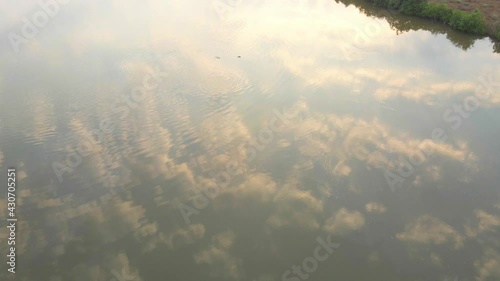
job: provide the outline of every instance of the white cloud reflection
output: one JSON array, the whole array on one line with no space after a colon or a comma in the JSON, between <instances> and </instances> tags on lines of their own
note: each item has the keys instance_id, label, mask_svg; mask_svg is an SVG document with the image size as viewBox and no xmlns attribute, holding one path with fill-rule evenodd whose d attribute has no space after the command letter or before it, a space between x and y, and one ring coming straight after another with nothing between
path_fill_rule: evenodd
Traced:
<instances>
[{"instance_id":1,"label":"white cloud reflection","mask_svg":"<svg viewBox=\"0 0 500 281\"><path fill-rule=\"evenodd\" d=\"M425 215L418 218L413 222L405 226L405 231L397 234L396 237L402 241L413 242L423 244L438 244L451 243L455 249L463 247L464 237L449 225L437 218L430 215Z\"/></svg>"}]
</instances>

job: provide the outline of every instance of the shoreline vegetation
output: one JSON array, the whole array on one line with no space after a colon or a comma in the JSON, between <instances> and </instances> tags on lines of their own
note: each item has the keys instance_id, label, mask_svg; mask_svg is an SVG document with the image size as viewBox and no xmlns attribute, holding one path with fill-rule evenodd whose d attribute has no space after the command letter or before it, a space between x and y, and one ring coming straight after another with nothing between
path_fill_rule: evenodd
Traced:
<instances>
[{"instance_id":1,"label":"shoreline vegetation","mask_svg":"<svg viewBox=\"0 0 500 281\"><path fill-rule=\"evenodd\" d=\"M452 8L438 1L461 1L465 0L354 0L334 0L338 3L342 3L346 6L352 5L368 16L385 19L389 24L398 34L410 31L425 30L429 31L433 34L443 34L456 46L465 50L473 46L476 40L489 36L492 41L493 53L500 53L500 38L494 35L500 31L500 21L494 21L495 15L495 11L500 11L500 1L498 1L498 6L484 20L484 12L474 12L474 8L470 7L470 11L463 11L456 7ZM452 23L457 27L454 28L448 23ZM488 1L486 0L475 0L478 1Z\"/></svg>"},{"instance_id":2,"label":"shoreline vegetation","mask_svg":"<svg viewBox=\"0 0 500 281\"><path fill-rule=\"evenodd\" d=\"M424 0L368 0L377 6L396 11L404 15L419 17L446 24L459 31L475 35L486 36L488 35L494 39L500 40L500 31L498 26L494 26L496 23L488 23L486 19L478 8L475 8L471 11L466 11L451 7L443 3L437 3Z\"/></svg>"}]
</instances>

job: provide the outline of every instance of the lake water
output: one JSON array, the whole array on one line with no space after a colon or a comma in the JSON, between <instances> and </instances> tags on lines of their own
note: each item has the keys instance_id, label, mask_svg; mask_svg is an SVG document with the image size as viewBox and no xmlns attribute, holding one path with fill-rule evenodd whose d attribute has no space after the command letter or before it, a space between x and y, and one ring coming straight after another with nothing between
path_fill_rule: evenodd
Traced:
<instances>
[{"instance_id":1,"label":"lake water","mask_svg":"<svg viewBox=\"0 0 500 281\"><path fill-rule=\"evenodd\" d=\"M16 274L2 267L1 280L94 280L105 281L202 280L297 281L301 280L440 281L500 281L500 60L495 43L455 32L444 26L400 16L363 2L226 0L194 1L89 1L73 0L43 8L35 1L0 4L0 71L0 184L7 190L7 168L17 169ZM6 265L8 252L6 220L2 219L0 262ZM0 217L7 218L7 191L0 192Z\"/></svg>"}]
</instances>

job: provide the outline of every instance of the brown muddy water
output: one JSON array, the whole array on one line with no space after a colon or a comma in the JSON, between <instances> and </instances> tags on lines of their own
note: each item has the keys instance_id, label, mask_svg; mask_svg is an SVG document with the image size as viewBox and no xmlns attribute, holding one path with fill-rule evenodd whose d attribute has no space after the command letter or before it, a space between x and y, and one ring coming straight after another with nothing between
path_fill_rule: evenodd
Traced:
<instances>
[{"instance_id":1,"label":"brown muddy water","mask_svg":"<svg viewBox=\"0 0 500 281\"><path fill-rule=\"evenodd\" d=\"M0 71L0 196L2 280L195 281L247 280L252 281L348 280L363 281L500 281L500 59L491 40L474 38L435 24L403 17L363 4L358 8L331 1L180 1L70 1L45 8L35 1L0 3ZM8 272L10 247L7 169L16 169L15 273Z\"/></svg>"}]
</instances>

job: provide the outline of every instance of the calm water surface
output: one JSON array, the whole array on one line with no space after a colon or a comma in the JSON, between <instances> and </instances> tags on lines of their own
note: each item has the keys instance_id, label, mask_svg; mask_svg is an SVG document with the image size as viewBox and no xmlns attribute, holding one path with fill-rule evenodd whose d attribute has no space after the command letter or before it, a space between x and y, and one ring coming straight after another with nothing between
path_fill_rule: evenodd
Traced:
<instances>
[{"instance_id":1,"label":"calm water surface","mask_svg":"<svg viewBox=\"0 0 500 281\"><path fill-rule=\"evenodd\" d=\"M500 59L489 39L476 40L438 25L400 17L358 1L346 1L364 10L331 1L168 1L70 1L48 18L48 22L15 51L7 36L12 32L22 34L24 16L29 20L42 9L36 1L0 4L0 50L0 162L2 187L9 167L17 168L17 274L10 274L2 265L1 280L97 280L101 281L202 280L297 281L301 280L440 281L500 281ZM8 233L2 218L1 261L5 266ZM6 191L0 194L0 217L7 217Z\"/></svg>"}]
</instances>

